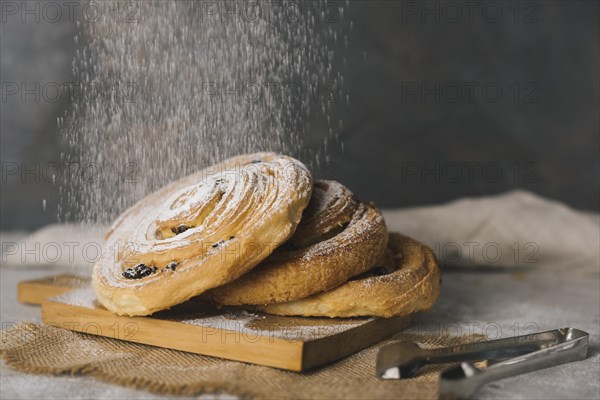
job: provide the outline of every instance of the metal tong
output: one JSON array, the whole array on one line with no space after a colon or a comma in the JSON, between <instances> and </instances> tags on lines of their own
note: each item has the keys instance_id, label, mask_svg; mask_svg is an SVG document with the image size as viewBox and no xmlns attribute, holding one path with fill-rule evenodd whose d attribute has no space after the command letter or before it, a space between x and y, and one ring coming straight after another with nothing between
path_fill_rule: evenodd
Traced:
<instances>
[{"instance_id":1,"label":"metal tong","mask_svg":"<svg viewBox=\"0 0 600 400\"><path fill-rule=\"evenodd\" d=\"M461 362L460 366L442 373L439 388L440 398L468 398L481 386L489 382L586 358L589 333L573 328L564 328L544 332L502 339L430 350L422 349L412 342L398 342L389 344L381 348L377 357L376 374L383 379L402 379L414 376L420 368L428 364ZM504 359L483 369L477 368L472 362L490 360Z\"/></svg>"}]
</instances>

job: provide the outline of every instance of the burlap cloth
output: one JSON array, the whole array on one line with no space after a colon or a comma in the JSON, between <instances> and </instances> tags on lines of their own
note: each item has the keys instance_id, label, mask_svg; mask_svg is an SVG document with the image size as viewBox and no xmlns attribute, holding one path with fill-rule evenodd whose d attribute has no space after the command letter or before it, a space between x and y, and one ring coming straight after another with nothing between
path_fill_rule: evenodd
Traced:
<instances>
[{"instance_id":1,"label":"burlap cloth","mask_svg":"<svg viewBox=\"0 0 600 400\"><path fill-rule=\"evenodd\" d=\"M27 322L23 322L2 331L1 356L10 367L26 372L49 374L79 374L92 376L103 381L162 394L177 395L187 395L222 392L249 398L280 399L360 399L437 398L438 373L447 366L440 365L426 367L417 378L402 380L380 380L375 377L375 360L378 349L389 340L346 358L334 364L303 373L292 372L133 343L69 331L54 327ZM420 335L401 333L394 338L414 341L426 348L442 347L482 339L482 337L456 337Z\"/></svg>"}]
</instances>

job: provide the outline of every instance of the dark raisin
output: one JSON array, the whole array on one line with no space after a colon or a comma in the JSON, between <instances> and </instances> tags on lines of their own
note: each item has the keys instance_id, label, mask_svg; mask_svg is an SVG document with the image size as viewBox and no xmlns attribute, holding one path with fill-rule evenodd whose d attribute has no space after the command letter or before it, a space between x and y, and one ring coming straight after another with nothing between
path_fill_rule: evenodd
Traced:
<instances>
[{"instance_id":1,"label":"dark raisin","mask_svg":"<svg viewBox=\"0 0 600 400\"><path fill-rule=\"evenodd\" d=\"M176 234L180 234L184 232L189 229L189 226L182 224L178 225L178 226L171 228L171 231Z\"/></svg>"},{"instance_id":2,"label":"dark raisin","mask_svg":"<svg viewBox=\"0 0 600 400\"><path fill-rule=\"evenodd\" d=\"M217 242L212 245L212 248L215 248L225 243L226 242L222 240L218 242Z\"/></svg>"},{"instance_id":3,"label":"dark raisin","mask_svg":"<svg viewBox=\"0 0 600 400\"><path fill-rule=\"evenodd\" d=\"M385 267L375 267L371 269L371 273L376 276L378 276L387 275L388 273Z\"/></svg>"},{"instance_id":4,"label":"dark raisin","mask_svg":"<svg viewBox=\"0 0 600 400\"><path fill-rule=\"evenodd\" d=\"M168 270L170 270L175 271L177 266L178 266L178 262L174 261L168 263L165 268Z\"/></svg>"},{"instance_id":5,"label":"dark raisin","mask_svg":"<svg viewBox=\"0 0 600 400\"><path fill-rule=\"evenodd\" d=\"M148 276L157 271L157 267L153 266L149 267L142 263L140 263L134 267L126 269L122 274L125 278L130 279L140 279L144 277Z\"/></svg>"},{"instance_id":6,"label":"dark raisin","mask_svg":"<svg viewBox=\"0 0 600 400\"><path fill-rule=\"evenodd\" d=\"M148 276L153 273L156 272L157 268L155 266L151 266L149 267L144 264L138 264L135 268L136 272L140 278L147 276Z\"/></svg>"},{"instance_id":7,"label":"dark raisin","mask_svg":"<svg viewBox=\"0 0 600 400\"><path fill-rule=\"evenodd\" d=\"M122 274L125 278L130 279L137 279L136 274L133 268L127 268Z\"/></svg>"},{"instance_id":8,"label":"dark raisin","mask_svg":"<svg viewBox=\"0 0 600 400\"><path fill-rule=\"evenodd\" d=\"M232 235L232 236L229 237L229 240L232 240L236 237Z\"/></svg>"},{"instance_id":9,"label":"dark raisin","mask_svg":"<svg viewBox=\"0 0 600 400\"><path fill-rule=\"evenodd\" d=\"M217 184L221 184L226 182L226 179L222 178L218 178L220 179L216 179L215 183Z\"/></svg>"}]
</instances>

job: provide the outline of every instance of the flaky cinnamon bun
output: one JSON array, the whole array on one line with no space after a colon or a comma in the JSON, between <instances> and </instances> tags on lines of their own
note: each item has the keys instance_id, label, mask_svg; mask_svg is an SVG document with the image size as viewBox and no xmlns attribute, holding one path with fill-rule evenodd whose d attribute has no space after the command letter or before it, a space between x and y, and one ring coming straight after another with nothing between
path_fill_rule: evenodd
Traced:
<instances>
[{"instance_id":1,"label":"flaky cinnamon bun","mask_svg":"<svg viewBox=\"0 0 600 400\"><path fill-rule=\"evenodd\" d=\"M312 184L310 173L302 163L292 158L271 153L260 153L235 157L174 182L141 200L118 218L109 231L104 251L93 272L93 287L101 304L109 310L120 315L146 315L169 307L236 279L256 266L292 235L311 196Z\"/></svg>"},{"instance_id":2,"label":"flaky cinnamon bun","mask_svg":"<svg viewBox=\"0 0 600 400\"><path fill-rule=\"evenodd\" d=\"M415 312L428 310L438 298L441 275L441 270L436 261L433 252L426 246L405 236L391 232L388 246L395 261L391 269L385 257L370 271L332 290L316 294L300 300L290 302L257 306L252 308L271 314L297 316L342 317L373 316L387 317L404 316Z\"/></svg>"},{"instance_id":3,"label":"flaky cinnamon bun","mask_svg":"<svg viewBox=\"0 0 600 400\"><path fill-rule=\"evenodd\" d=\"M206 292L205 297L220 305L253 305L286 302L300 299L322 291L329 290L366 271L381 257L386 248L388 237L385 223L381 214L375 206L357 201L351 192L337 181L316 181L314 186L311 200L295 233L290 240L252 271L230 283Z\"/></svg>"}]
</instances>

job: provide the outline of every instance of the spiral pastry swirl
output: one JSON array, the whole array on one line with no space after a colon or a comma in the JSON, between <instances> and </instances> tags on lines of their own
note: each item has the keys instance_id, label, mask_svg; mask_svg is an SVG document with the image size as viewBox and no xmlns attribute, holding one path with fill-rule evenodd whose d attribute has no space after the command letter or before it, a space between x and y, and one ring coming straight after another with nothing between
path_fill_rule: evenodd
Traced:
<instances>
[{"instance_id":1,"label":"spiral pastry swirl","mask_svg":"<svg viewBox=\"0 0 600 400\"><path fill-rule=\"evenodd\" d=\"M332 181L317 181L314 185L312 198L295 233L290 240L252 271L231 283L208 291L204 297L220 305L254 305L286 302L300 299L322 291L329 290L366 271L380 258L386 248L388 235L384 219L381 214L373 205L359 202L349 190L340 183Z\"/></svg>"},{"instance_id":2,"label":"spiral pastry swirl","mask_svg":"<svg viewBox=\"0 0 600 400\"><path fill-rule=\"evenodd\" d=\"M256 153L232 158L174 182L141 200L120 216L109 230L103 253L94 268L92 284L100 303L109 310L120 315L147 315L183 302L212 288L228 283L252 269L292 235L311 196L312 182L310 174L302 163L292 158L271 153Z\"/></svg>"},{"instance_id":3,"label":"spiral pastry swirl","mask_svg":"<svg viewBox=\"0 0 600 400\"><path fill-rule=\"evenodd\" d=\"M330 291L320 293L295 301L254 307L253 308L270 314L296 316L344 317L375 316L385 317L404 316L416 312L429 310L438 298L441 279L441 270L432 251L426 246L408 237L395 233L390 233L388 248L389 252L380 259L377 266L365 273Z\"/></svg>"}]
</instances>

